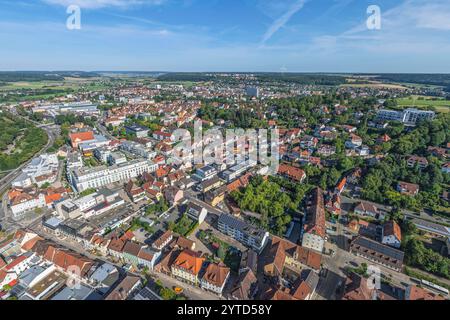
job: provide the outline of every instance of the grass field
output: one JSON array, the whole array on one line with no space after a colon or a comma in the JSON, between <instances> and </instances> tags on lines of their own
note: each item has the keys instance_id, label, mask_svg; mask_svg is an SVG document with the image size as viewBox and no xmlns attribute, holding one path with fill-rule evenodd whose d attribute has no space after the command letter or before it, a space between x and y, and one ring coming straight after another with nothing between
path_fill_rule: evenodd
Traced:
<instances>
[{"instance_id":1,"label":"grass field","mask_svg":"<svg viewBox=\"0 0 450 320\"><path fill-rule=\"evenodd\" d=\"M412 96L405 98L397 99L398 106L403 107L411 107L422 108L433 107L439 112L447 113L450 112L450 100L440 99L432 99L435 97L421 96Z\"/></svg>"},{"instance_id":2,"label":"grass field","mask_svg":"<svg viewBox=\"0 0 450 320\"><path fill-rule=\"evenodd\" d=\"M40 81L32 82L24 81L14 82L10 82L3 86L0 86L0 91L22 90L31 89L76 89L84 85L87 85L100 79L96 78L87 79L73 78L67 78L63 81Z\"/></svg>"},{"instance_id":3,"label":"grass field","mask_svg":"<svg viewBox=\"0 0 450 320\"><path fill-rule=\"evenodd\" d=\"M396 89L408 89L404 85L391 83L384 83L379 81L363 79L350 78L346 78L347 83L339 86L343 87L347 87L364 88L377 88ZM368 83L358 83L359 80L363 80L367 82Z\"/></svg>"}]
</instances>

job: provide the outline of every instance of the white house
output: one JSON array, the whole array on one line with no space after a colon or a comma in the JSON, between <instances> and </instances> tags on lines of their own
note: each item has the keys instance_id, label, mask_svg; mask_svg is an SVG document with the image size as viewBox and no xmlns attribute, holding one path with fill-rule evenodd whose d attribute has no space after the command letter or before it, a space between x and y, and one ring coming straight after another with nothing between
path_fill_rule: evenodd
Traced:
<instances>
[{"instance_id":1,"label":"white house","mask_svg":"<svg viewBox=\"0 0 450 320\"><path fill-rule=\"evenodd\" d=\"M154 267L158 260L161 255L161 252L148 247L146 248L141 248L141 249L138 254L138 259L139 265L141 265L147 267L152 271Z\"/></svg>"},{"instance_id":2,"label":"white house","mask_svg":"<svg viewBox=\"0 0 450 320\"><path fill-rule=\"evenodd\" d=\"M398 224L394 221L389 221L384 224L382 232L382 243L396 248L400 248L401 244L401 230Z\"/></svg>"},{"instance_id":3,"label":"white house","mask_svg":"<svg viewBox=\"0 0 450 320\"><path fill-rule=\"evenodd\" d=\"M200 224L202 224L204 221L207 215L207 211L205 208L198 205L192 202L190 202L187 207L186 213L188 217L195 221L196 221Z\"/></svg>"}]
</instances>

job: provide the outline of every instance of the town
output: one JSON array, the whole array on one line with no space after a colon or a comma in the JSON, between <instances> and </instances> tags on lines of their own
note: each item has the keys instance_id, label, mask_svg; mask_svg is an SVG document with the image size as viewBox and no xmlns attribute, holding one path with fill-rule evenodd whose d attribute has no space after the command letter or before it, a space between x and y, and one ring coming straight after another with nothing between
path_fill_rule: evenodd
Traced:
<instances>
[{"instance_id":1,"label":"town","mask_svg":"<svg viewBox=\"0 0 450 320\"><path fill-rule=\"evenodd\" d=\"M39 96L39 89L2 90L0 121L2 129L0 145L1 188L0 297L6 300L442 300L449 299L450 278L449 133L449 106L423 108L401 103L413 97L419 101L449 101L449 94L437 87L392 85L389 80L380 80L377 85L353 86L342 76L298 75L285 79L276 75L227 73L169 74L125 77L118 75L77 75L86 84L44 99ZM223 141L203 132L209 130L222 133L235 128L273 130L279 135L268 143L278 151L277 172L269 173L266 164L245 157L252 149L250 142ZM191 155L202 148L194 139L196 122L203 126L202 145L214 144L214 150L244 156L234 164L216 161L196 163ZM192 136L192 152L180 154L175 133L182 128ZM259 143L256 151L267 153L267 147Z\"/></svg>"}]
</instances>

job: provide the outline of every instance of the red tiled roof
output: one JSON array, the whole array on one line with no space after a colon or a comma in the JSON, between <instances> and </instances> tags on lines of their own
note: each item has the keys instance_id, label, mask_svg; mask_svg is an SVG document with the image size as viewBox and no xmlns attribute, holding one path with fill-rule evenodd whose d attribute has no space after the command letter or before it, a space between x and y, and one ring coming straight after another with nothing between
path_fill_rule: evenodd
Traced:
<instances>
[{"instance_id":1,"label":"red tiled roof","mask_svg":"<svg viewBox=\"0 0 450 320\"><path fill-rule=\"evenodd\" d=\"M298 168L288 165L284 164L280 164L278 171L279 174L286 175L292 179L297 181L301 181L305 176L305 172L302 169Z\"/></svg>"},{"instance_id":2,"label":"red tiled roof","mask_svg":"<svg viewBox=\"0 0 450 320\"><path fill-rule=\"evenodd\" d=\"M203 280L204 280L218 287L222 287L228 276L230 272L230 268L229 268L222 264L210 263L207 268L204 275L203 276Z\"/></svg>"},{"instance_id":3,"label":"red tiled roof","mask_svg":"<svg viewBox=\"0 0 450 320\"><path fill-rule=\"evenodd\" d=\"M323 238L325 238L326 234L325 216L325 212L323 192L321 188L315 188L312 193L312 204L307 209L306 218L306 222L304 226L305 232L310 234L313 233L318 235Z\"/></svg>"},{"instance_id":4,"label":"red tiled roof","mask_svg":"<svg viewBox=\"0 0 450 320\"><path fill-rule=\"evenodd\" d=\"M27 256L23 255L21 255L12 261L7 265L5 266L5 270L9 270L13 269L13 268L21 263L27 259Z\"/></svg>"},{"instance_id":5,"label":"red tiled roof","mask_svg":"<svg viewBox=\"0 0 450 320\"><path fill-rule=\"evenodd\" d=\"M199 253L191 251L192 250L184 250L184 251L180 253L180 254L175 261L173 266L184 270L192 274L197 275L200 271L202 267L204 260L205 259L200 257Z\"/></svg>"},{"instance_id":6,"label":"red tiled roof","mask_svg":"<svg viewBox=\"0 0 450 320\"><path fill-rule=\"evenodd\" d=\"M441 296L436 294L422 288L416 286L412 286L409 288L409 296L405 297L409 300L446 300Z\"/></svg>"},{"instance_id":7,"label":"red tiled roof","mask_svg":"<svg viewBox=\"0 0 450 320\"><path fill-rule=\"evenodd\" d=\"M70 133L69 136L71 140L72 146L74 146L78 144L79 142L86 141L94 140L95 139L93 131L88 131L84 132Z\"/></svg>"},{"instance_id":8,"label":"red tiled roof","mask_svg":"<svg viewBox=\"0 0 450 320\"><path fill-rule=\"evenodd\" d=\"M384 236L387 236L394 235L400 242L402 238L401 234L401 230L400 226L394 221L393 220L389 221L384 224L383 233Z\"/></svg>"}]
</instances>

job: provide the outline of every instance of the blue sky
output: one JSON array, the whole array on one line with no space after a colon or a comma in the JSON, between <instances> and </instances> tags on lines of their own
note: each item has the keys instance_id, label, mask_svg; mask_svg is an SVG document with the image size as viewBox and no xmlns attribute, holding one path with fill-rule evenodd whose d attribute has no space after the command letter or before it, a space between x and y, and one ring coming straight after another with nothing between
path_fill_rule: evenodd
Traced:
<instances>
[{"instance_id":1,"label":"blue sky","mask_svg":"<svg viewBox=\"0 0 450 320\"><path fill-rule=\"evenodd\" d=\"M298 72L428 72L450 73L450 0L214 0L0 0L0 70L125 70L148 71L275 71ZM81 6L81 30L66 29L67 8L71 3ZM381 30L368 30L366 26L368 5L378 5L381 10Z\"/></svg>"}]
</instances>

